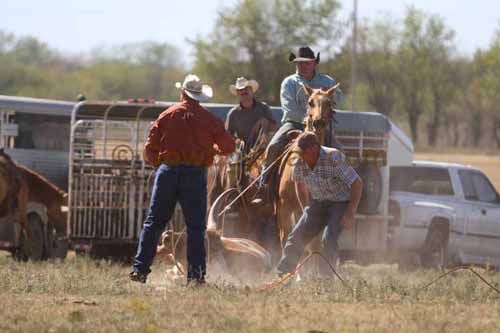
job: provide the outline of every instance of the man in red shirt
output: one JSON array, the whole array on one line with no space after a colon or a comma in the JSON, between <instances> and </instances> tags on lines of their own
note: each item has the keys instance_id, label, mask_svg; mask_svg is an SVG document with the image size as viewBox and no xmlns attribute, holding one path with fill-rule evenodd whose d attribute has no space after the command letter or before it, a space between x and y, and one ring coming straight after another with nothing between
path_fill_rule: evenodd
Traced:
<instances>
[{"instance_id":1,"label":"man in red shirt","mask_svg":"<svg viewBox=\"0 0 500 333\"><path fill-rule=\"evenodd\" d=\"M151 128L145 146L145 159L157 168L148 214L141 233L137 252L130 277L131 281L145 282L154 258L159 239L174 211L177 201L181 205L187 228L187 252L188 266L187 281L203 283L206 272L206 256L204 244L206 225L207 185L207 167L211 165L215 154L227 155L235 150L234 138L225 130L224 122L201 106L200 102L206 101L212 97L212 90L208 85L203 85L196 75L188 75L182 84L176 83L177 88L181 89L181 103L170 107L160 115Z\"/></svg>"}]
</instances>

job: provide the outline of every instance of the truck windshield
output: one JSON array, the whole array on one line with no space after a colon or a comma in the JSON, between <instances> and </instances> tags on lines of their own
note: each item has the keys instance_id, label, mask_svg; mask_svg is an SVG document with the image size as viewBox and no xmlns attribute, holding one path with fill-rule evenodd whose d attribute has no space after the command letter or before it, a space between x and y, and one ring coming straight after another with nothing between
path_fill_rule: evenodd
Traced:
<instances>
[{"instance_id":1,"label":"truck windshield","mask_svg":"<svg viewBox=\"0 0 500 333\"><path fill-rule=\"evenodd\" d=\"M390 172L390 191L400 191L431 195L454 195L453 189L448 169L427 167L391 167Z\"/></svg>"}]
</instances>

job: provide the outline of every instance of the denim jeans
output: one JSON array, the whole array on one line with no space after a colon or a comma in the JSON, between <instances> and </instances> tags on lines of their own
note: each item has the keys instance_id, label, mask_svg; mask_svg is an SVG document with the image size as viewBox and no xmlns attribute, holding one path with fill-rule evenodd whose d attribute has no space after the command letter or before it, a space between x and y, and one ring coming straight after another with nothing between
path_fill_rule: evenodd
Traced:
<instances>
[{"instance_id":1,"label":"denim jeans","mask_svg":"<svg viewBox=\"0 0 500 333\"><path fill-rule=\"evenodd\" d=\"M206 272L206 252L204 244L206 225L207 187L207 172L205 167L198 167L181 165L171 166L162 163L156 172L148 214L140 235L137 253L134 259L133 269L138 272L149 275L151 267L161 235L172 216L177 202L181 205L187 229L187 242L188 280L202 279Z\"/></svg>"},{"instance_id":2,"label":"denim jeans","mask_svg":"<svg viewBox=\"0 0 500 333\"><path fill-rule=\"evenodd\" d=\"M323 248L329 260L335 257L338 247L338 239L343 228L340 222L344 214L348 204L347 202L317 201L313 199L309 206L305 208L301 217L289 235L286 242L283 255L278 265L278 273L282 274L294 271L303 252L306 245L317 235L324 229L322 240L323 242Z\"/></svg>"},{"instance_id":3,"label":"denim jeans","mask_svg":"<svg viewBox=\"0 0 500 333\"><path fill-rule=\"evenodd\" d=\"M268 145L266 149L265 156L265 161L262 168L265 169L275 161L275 160L280 154L285 146L289 141L287 135L290 131L295 130L304 130L304 125L296 122L287 121L281 125L281 126L274 135ZM259 187L262 187L266 182L268 172L262 176L260 180Z\"/></svg>"}]
</instances>

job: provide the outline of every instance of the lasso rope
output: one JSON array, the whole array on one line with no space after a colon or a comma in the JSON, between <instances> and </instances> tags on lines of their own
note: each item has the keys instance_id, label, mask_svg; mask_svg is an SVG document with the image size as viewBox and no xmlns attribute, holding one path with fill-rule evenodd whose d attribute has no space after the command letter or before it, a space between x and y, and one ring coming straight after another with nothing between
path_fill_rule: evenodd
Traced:
<instances>
[{"instance_id":1,"label":"lasso rope","mask_svg":"<svg viewBox=\"0 0 500 333\"><path fill-rule=\"evenodd\" d=\"M307 262L315 255L321 257L328 265L332 272L343 284L345 286L349 289L354 293L355 291L352 286L347 283L335 269L326 257L319 251L312 252L298 264L296 268L292 273L284 274L281 278L274 282L263 287L257 289L257 291L269 291L283 284L288 281L292 278L296 276Z\"/></svg>"},{"instance_id":2,"label":"lasso rope","mask_svg":"<svg viewBox=\"0 0 500 333\"><path fill-rule=\"evenodd\" d=\"M286 274L282 277L274 282L263 287L256 289L260 292L266 291L270 291L283 284L290 280L292 278L296 276L303 267L307 261L309 261L313 255L317 255L321 257L328 265L334 275L342 282L344 286L348 288L354 295L356 290L347 282L338 273L333 266L329 261L322 253L318 252L312 252L303 260L300 263L294 271L288 274ZM500 295L500 289L494 286L491 282L487 281L484 277L472 268L467 266L458 266L442 274L433 280L421 287L416 290L415 296L418 296L419 293L433 285L438 281L447 276L459 270L467 270L473 273L476 278L477 278L491 289ZM403 294L395 292L402 296L408 296L408 294Z\"/></svg>"},{"instance_id":3,"label":"lasso rope","mask_svg":"<svg viewBox=\"0 0 500 333\"><path fill-rule=\"evenodd\" d=\"M262 171L260 175L253 180L245 189L240 192L238 196L232 201L219 213L217 217L219 217L225 213L231 206L249 190L255 183L261 179L263 175L267 173L281 158L287 154L294 148L295 148L296 144L292 144L279 155L269 166Z\"/></svg>"}]
</instances>

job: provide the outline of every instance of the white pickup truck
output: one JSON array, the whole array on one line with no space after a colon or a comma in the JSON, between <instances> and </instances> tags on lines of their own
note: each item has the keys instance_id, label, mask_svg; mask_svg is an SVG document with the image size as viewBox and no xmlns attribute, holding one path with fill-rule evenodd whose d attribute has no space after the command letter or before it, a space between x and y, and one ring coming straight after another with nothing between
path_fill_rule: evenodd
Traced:
<instances>
[{"instance_id":1,"label":"white pickup truck","mask_svg":"<svg viewBox=\"0 0 500 333\"><path fill-rule=\"evenodd\" d=\"M488 178L478 169L457 164L416 161L410 166L399 166L390 168L390 195L389 210L393 218L389 225L389 249L399 256L400 264L407 265L419 264L427 266L440 268L450 264L471 264L500 267L500 197Z\"/></svg>"}]
</instances>

